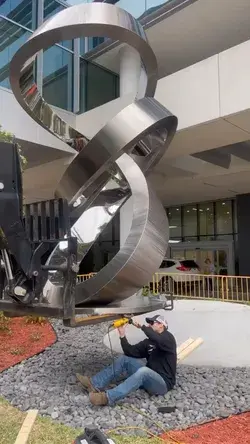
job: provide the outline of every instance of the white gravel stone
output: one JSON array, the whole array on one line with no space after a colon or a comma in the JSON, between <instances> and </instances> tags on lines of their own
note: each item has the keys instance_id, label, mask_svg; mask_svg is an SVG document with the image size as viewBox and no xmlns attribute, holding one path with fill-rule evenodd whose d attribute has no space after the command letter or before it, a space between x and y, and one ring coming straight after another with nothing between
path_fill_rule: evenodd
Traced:
<instances>
[{"instance_id":1,"label":"white gravel stone","mask_svg":"<svg viewBox=\"0 0 250 444\"><path fill-rule=\"evenodd\" d=\"M76 427L88 425L95 425L104 430L108 428L123 427L136 425L143 428L149 427L160 432L152 421L156 421L166 428L185 428L193 424L218 417L223 417L250 410L250 368L197 367L181 365L178 369L176 388L163 397L149 397L143 390L132 394L122 402L114 407L92 407L87 394L76 380L75 376L77 372L92 375L111 363L111 355L103 345L103 337L107 330L107 324L74 329L65 328L60 321L52 321L58 337L58 341L44 352L0 374L0 395L4 397L13 405L25 410L30 409L38 409L40 413L62 423ZM157 407L164 406L176 406L176 411L170 414L157 414ZM142 414L134 411L133 406L140 410Z\"/></svg>"}]
</instances>

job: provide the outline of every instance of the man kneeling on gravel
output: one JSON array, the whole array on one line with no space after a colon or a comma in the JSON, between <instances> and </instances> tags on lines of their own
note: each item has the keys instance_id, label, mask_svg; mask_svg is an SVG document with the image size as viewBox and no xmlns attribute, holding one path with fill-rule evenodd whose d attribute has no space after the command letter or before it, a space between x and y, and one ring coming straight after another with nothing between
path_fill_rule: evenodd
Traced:
<instances>
[{"instance_id":1,"label":"man kneeling on gravel","mask_svg":"<svg viewBox=\"0 0 250 444\"><path fill-rule=\"evenodd\" d=\"M124 327L118 328L119 332L122 348L125 355L120 356L114 363L91 378L78 374L76 376L79 381L90 394L90 400L92 404L98 406L113 405L118 401L124 398L130 393L140 388L144 389L151 395L164 395L174 387L176 378L177 354L177 348L175 338L168 330L168 326L166 320L159 315L146 319L148 326L146 326L133 321L133 325L142 330L148 338L135 345L130 345L127 340ZM112 381L116 380L125 374L127 378L115 388L104 391ZM147 359L146 365L139 359Z\"/></svg>"}]
</instances>

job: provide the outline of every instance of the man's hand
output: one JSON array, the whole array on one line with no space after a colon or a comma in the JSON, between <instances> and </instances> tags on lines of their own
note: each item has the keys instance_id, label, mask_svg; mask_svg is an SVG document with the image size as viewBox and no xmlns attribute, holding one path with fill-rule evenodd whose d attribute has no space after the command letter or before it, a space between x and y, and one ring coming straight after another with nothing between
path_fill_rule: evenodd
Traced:
<instances>
[{"instance_id":1,"label":"man's hand","mask_svg":"<svg viewBox=\"0 0 250 444\"><path fill-rule=\"evenodd\" d=\"M133 321L133 325L137 328L140 329L141 328L141 324L139 322L135 321Z\"/></svg>"},{"instance_id":2,"label":"man's hand","mask_svg":"<svg viewBox=\"0 0 250 444\"><path fill-rule=\"evenodd\" d=\"M125 336L125 326L121 326L123 327L119 327L118 330L120 338L124 338Z\"/></svg>"}]
</instances>

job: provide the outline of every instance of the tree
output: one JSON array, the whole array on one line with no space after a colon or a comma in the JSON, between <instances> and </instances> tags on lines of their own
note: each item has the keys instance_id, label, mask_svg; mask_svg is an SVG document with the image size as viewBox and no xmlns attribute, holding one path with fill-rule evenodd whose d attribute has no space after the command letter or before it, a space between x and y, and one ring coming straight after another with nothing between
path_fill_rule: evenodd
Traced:
<instances>
[{"instance_id":1,"label":"tree","mask_svg":"<svg viewBox=\"0 0 250 444\"><path fill-rule=\"evenodd\" d=\"M3 130L1 124L0 126L0 141L3 141L11 143L11 142L15 142L15 136L11 133ZM21 148L21 146L17 143L20 160L22 169L23 171L27 164L27 159L23 156Z\"/></svg>"},{"instance_id":2,"label":"tree","mask_svg":"<svg viewBox=\"0 0 250 444\"><path fill-rule=\"evenodd\" d=\"M10 143L15 142L15 136L11 133L3 130L1 124L0 127L0 141L8 142ZM23 155L21 150L21 146L17 143L18 151L20 159L22 173L25 168L27 164L27 160ZM0 229L0 244L4 237L4 235L1 228Z\"/></svg>"}]
</instances>

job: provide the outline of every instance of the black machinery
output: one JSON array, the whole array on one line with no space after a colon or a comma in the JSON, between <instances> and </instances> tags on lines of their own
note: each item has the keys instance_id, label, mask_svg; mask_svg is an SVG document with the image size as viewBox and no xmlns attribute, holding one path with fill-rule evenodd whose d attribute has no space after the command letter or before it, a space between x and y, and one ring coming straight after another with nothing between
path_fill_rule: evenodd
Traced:
<instances>
[{"instance_id":1,"label":"black machinery","mask_svg":"<svg viewBox=\"0 0 250 444\"><path fill-rule=\"evenodd\" d=\"M23 206L23 199L22 176L18 148L15 144L0 142L0 155L2 160L0 164L0 247L1 255L0 310L15 314L36 313L43 315L53 315L68 319L72 316L71 307L72 307L77 274L77 239L70 236L70 222L68 205L66 201L62 199L39 202ZM64 303L61 312L54 312L43 306L43 295L42 291L47 280L49 271L56 271L63 274L63 285ZM64 264L47 266L46 262L51 252L60 241L68 242Z\"/></svg>"}]
</instances>

